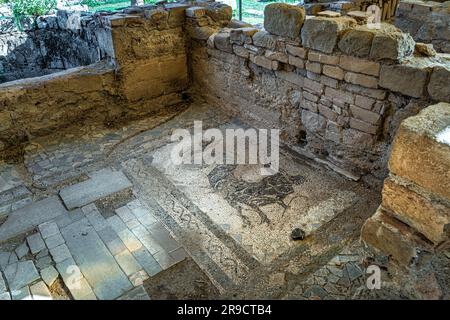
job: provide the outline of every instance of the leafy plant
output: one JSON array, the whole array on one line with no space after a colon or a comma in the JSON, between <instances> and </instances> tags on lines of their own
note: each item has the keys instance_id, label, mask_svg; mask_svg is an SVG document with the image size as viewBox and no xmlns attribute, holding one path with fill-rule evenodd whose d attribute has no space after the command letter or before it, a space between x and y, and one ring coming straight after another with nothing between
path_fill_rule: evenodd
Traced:
<instances>
[{"instance_id":1,"label":"leafy plant","mask_svg":"<svg viewBox=\"0 0 450 320\"><path fill-rule=\"evenodd\" d=\"M52 10L56 8L57 4L57 0L8 0L9 6L11 7L16 25L21 30L23 29L22 22L23 17L36 17L47 14Z\"/></svg>"}]
</instances>

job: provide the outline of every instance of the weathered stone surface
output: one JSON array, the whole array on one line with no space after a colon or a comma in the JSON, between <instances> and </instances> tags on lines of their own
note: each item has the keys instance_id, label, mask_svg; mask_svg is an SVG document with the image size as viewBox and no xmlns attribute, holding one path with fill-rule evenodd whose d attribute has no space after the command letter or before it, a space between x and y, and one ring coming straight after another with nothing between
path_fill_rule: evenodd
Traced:
<instances>
[{"instance_id":1,"label":"weathered stone surface","mask_svg":"<svg viewBox=\"0 0 450 320\"><path fill-rule=\"evenodd\" d=\"M36 254L45 249L46 247L44 242L39 232L34 234L27 237L27 241L30 248L32 254Z\"/></svg>"},{"instance_id":2,"label":"weathered stone surface","mask_svg":"<svg viewBox=\"0 0 450 320\"><path fill-rule=\"evenodd\" d=\"M6 279L8 283L9 287L11 291L20 289L25 286L27 286L39 279L39 275L32 261L26 261L22 262L18 262L14 264L9 265L5 268L4 273Z\"/></svg>"},{"instance_id":3,"label":"weathered stone surface","mask_svg":"<svg viewBox=\"0 0 450 320\"><path fill-rule=\"evenodd\" d=\"M433 69L427 89L432 99L442 102L450 102L450 69L443 67L434 67Z\"/></svg>"},{"instance_id":4,"label":"weathered stone surface","mask_svg":"<svg viewBox=\"0 0 450 320\"><path fill-rule=\"evenodd\" d=\"M33 298L33 300L53 300L50 292L46 285L43 281L40 281L30 286L30 291Z\"/></svg>"},{"instance_id":5,"label":"weathered stone surface","mask_svg":"<svg viewBox=\"0 0 450 320\"><path fill-rule=\"evenodd\" d=\"M390 171L396 175L409 180L429 191L436 194L445 199L450 199L450 143L448 139L448 135L450 123L450 105L446 103L440 103L428 107L415 116L407 119L402 122L398 131L392 147L391 156L389 163Z\"/></svg>"},{"instance_id":6,"label":"weathered stone surface","mask_svg":"<svg viewBox=\"0 0 450 320\"><path fill-rule=\"evenodd\" d=\"M436 245L447 239L447 234L446 230L450 227L450 201L446 205L444 200L440 200L413 184L405 182L399 181L399 178L393 176L384 181L382 206L387 209L393 212L398 219L406 223L417 230L424 235Z\"/></svg>"},{"instance_id":7,"label":"weathered stone surface","mask_svg":"<svg viewBox=\"0 0 450 320\"><path fill-rule=\"evenodd\" d=\"M231 53L233 52L233 48L231 43L230 40L230 33L226 32L220 32L214 35L214 43L216 48L223 51Z\"/></svg>"},{"instance_id":8,"label":"weathered stone surface","mask_svg":"<svg viewBox=\"0 0 450 320\"><path fill-rule=\"evenodd\" d=\"M67 208L72 209L84 206L97 200L131 187L132 185L122 172L114 171L109 169L105 169L92 174L90 179L86 181L64 188L60 191L60 195L64 202Z\"/></svg>"},{"instance_id":9,"label":"weathered stone surface","mask_svg":"<svg viewBox=\"0 0 450 320\"><path fill-rule=\"evenodd\" d=\"M434 49L432 44L420 43L416 43L415 45L415 49L414 54L426 57L434 57L438 54L437 53Z\"/></svg>"},{"instance_id":10,"label":"weathered stone surface","mask_svg":"<svg viewBox=\"0 0 450 320\"><path fill-rule=\"evenodd\" d=\"M356 25L356 21L354 19L347 17L332 18L318 17L314 17L306 20L302 29L302 44L306 47L326 53L332 53L336 46L341 32Z\"/></svg>"},{"instance_id":11,"label":"weathered stone surface","mask_svg":"<svg viewBox=\"0 0 450 320\"><path fill-rule=\"evenodd\" d=\"M245 43L252 43L252 38L255 33L259 31L257 28L251 27L245 27L243 28L231 29L230 32L230 40L234 43L241 45Z\"/></svg>"},{"instance_id":12,"label":"weathered stone surface","mask_svg":"<svg viewBox=\"0 0 450 320\"><path fill-rule=\"evenodd\" d=\"M49 266L40 271L41 277L43 281L47 284L50 288L57 279L59 275L58 271L52 266Z\"/></svg>"},{"instance_id":13,"label":"weathered stone surface","mask_svg":"<svg viewBox=\"0 0 450 320\"><path fill-rule=\"evenodd\" d=\"M377 60L388 59L398 61L396 60L401 60L409 56L411 56L414 51L415 43L411 36L409 34L403 33L398 29L388 24L383 23L382 28L377 30L373 39L372 46L370 53L370 57Z\"/></svg>"},{"instance_id":14,"label":"weathered stone surface","mask_svg":"<svg viewBox=\"0 0 450 320\"><path fill-rule=\"evenodd\" d=\"M400 264L408 267L415 264L420 259L421 255L425 254L431 250L429 245L420 238L410 227L391 217L380 207L374 215L366 221L361 232L361 239L367 244L393 259Z\"/></svg>"},{"instance_id":15,"label":"weathered stone surface","mask_svg":"<svg viewBox=\"0 0 450 320\"><path fill-rule=\"evenodd\" d=\"M6 221L0 227L0 242L30 230L38 226L38 225L51 220L62 214L67 213L67 211L57 197L51 197L38 202L37 202L11 213Z\"/></svg>"},{"instance_id":16,"label":"weathered stone surface","mask_svg":"<svg viewBox=\"0 0 450 320\"><path fill-rule=\"evenodd\" d=\"M368 57L370 53L374 36L374 32L370 29L362 26L359 26L354 29L349 30L344 32L341 39L338 44L339 49L344 53L348 55L364 58Z\"/></svg>"},{"instance_id":17,"label":"weathered stone surface","mask_svg":"<svg viewBox=\"0 0 450 320\"><path fill-rule=\"evenodd\" d=\"M273 34L294 39L299 38L301 29L306 16L304 8L299 6L282 3L273 3L267 5L264 10L264 29Z\"/></svg>"},{"instance_id":18,"label":"weathered stone surface","mask_svg":"<svg viewBox=\"0 0 450 320\"><path fill-rule=\"evenodd\" d=\"M126 276L122 271L100 238L95 231L89 224L87 219L83 219L62 229L61 231L65 239L70 251L81 271L91 285L94 292L99 299L106 300L115 299L127 291L132 289L133 287ZM97 268L98 264L108 266L107 268Z\"/></svg>"},{"instance_id":19,"label":"weathered stone surface","mask_svg":"<svg viewBox=\"0 0 450 320\"><path fill-rule=\"evenodd\" d=\"M342 55L340 58L339 66L344 69L350 71L356 72L374 76L378 76L380 71L380 64L376 62L370 61L367 60L345 55Z\"/></svg>"},{"instance_id":20,"label":"weathered stone surface","mask_svg":"<svg viewBox=\"0 0 450 320\"><path fill-rule=\"evenodd\" d=\"M302 110L302 121L307 131L318 134L323 134L325 130L326 126L326 119L322 116L316 113L311 112L307 110Z\"/></svg>"},{"instance_id":21,"label":"weathered stone surface","mask_svg":"<svg viewBox=\"0 0 450 320\"><path fill-rule=\"evenodd\" d=\"M231 20L232 16L232 7L223 3L217 2L210 2L206 8L206 15L208 16L216 23L220 26L224 27L224 26L228 25Z\"/></svg>"},{"instance_id":22,"label":"weathered stone surface","mask_svg":"<svg viewBox=\"0 0 450 320\"><path fill-rule=\"evenodd\" d=\"M428 70L412 65L383 65L380 72L380 78L379 85L384 88L407 95L412 97L419 98L424 95L428 77Z\"/></svg>"},{"instance_id":23,"label":"weathered stone surface","mask_svg":"<svg viewBox=\"0 0 450 320\"><path fill-rule=\"evenodd\" d=\"M147 300L151 300L144 288L143 286L139 286L132 290L131 290L119 298L117 299L120 300L134 300L132 301L139 300L137 301L141 300L143 301Z\"/></svg>"}]
</instances>

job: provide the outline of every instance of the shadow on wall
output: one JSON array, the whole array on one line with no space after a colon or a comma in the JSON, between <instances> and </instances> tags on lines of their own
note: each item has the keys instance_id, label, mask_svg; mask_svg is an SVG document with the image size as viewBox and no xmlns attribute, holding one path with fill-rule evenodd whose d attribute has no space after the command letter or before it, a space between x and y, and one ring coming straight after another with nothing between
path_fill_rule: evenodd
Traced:
<instances>
[{"instance_id":1,"label":"shadow on wall","mask_svg":"<svg viewBox=\"0 0 450 320\"><path fill-rule=\"evenodd\" d=\"M41 17L34 23L23 31L16 30L0 33L0 83L26 78L40 76L80 66L85 66L99 61L106 56L99 47L99 34L102 30L99 26L98 20L92 16L82 16L78 13L72 18L63 11L59 11L57 15Z\"/></svg>"}]
</instances>

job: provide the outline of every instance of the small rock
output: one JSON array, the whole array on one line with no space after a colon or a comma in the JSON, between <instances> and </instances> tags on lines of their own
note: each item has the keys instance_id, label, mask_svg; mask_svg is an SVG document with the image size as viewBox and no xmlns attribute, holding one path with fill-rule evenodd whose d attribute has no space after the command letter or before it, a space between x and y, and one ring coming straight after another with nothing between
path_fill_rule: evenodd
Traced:
<instances>
[{"instance_id":1,"label":"small rock","mask_svg":"<svg viewBox=\"0 0 450 320\"><path fill-rule=\"evenodd\" d=\"M305 232L301 229L300 228L296 228L292 231L291 235L291 239L294 240L304 240L305 236L306 236Z\"/></svg>"}]
</instances>

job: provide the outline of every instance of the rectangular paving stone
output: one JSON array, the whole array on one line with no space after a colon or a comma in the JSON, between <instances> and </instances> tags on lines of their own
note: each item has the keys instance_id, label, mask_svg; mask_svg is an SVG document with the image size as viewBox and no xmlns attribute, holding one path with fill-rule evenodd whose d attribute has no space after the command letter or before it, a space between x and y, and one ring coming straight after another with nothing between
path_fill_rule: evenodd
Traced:
<instances>
[{"instance_id":1,"label":"rectangular paving stone","mask_svg":"<svg viewBox=\"0 0 450 320\"><path fill-rule=\"evenodd\" d=\"M74 259L71 257L61 262L56 264L56 268L61 276L64 282L68 288L74 283L78 282L79 281L83 278L83 275L80 269Z\"/></svg>"},{"instance_id":2,"label":"rectangular paving stone","mask_svg":"<svg viewBox=\"0 0 450 320\"><path fill-rule=\"evenodd\" d=\"M125 206L115 210L116 214L122 219L122 221L126 223L127 222L130 220L135 218L135 217L130 209L126 206Z\"/></svg>"},{"instance_id":3,"label":"rectangular paving stone","mask_svg":"<svg viewBox=\"0 0 450 320\"><path fill-rule=\"evenodd\" d=\"M106 219L99 213L101 212L92 212L86 215L86 216L89 221L96 231L99 231L109 226L109 225L106 221Z\"/></svg>"},{"instance_id":4,"label":"rectangular paving stone","mask_svg":"<svg viewBox=\"0 0 450 320\"><path fill-rule=\"evenodd\" d=\"M53 260L57 263L59 263L67 259L72 257L70 252L66 244L63 244L56 247L50 249L50 253L52 256Z\"/></svg>"},{"instance_id":5,"label":"rectangular paving stone","mask_svg":"<svg viewBox=\"0 0 450 320\"><path fill-rule=\"evenodd\" d=\"M160 223L156 223L147 228L151 235L161 246L165 250L169 252L179 248L180 244L174 239L173 238L165 227Z\"/></svg>"},{"instance_id":6,"label":"rectangular paving stone","mask_svg":"<svg viewBox=\"0 0 450 320\"><path fill-rule=\"evenodd\" d=\"M46 247L43 239L42 238L40 233L36 233L27 237L27 239L28 245L32 254L36 254L45 249L46 249Z\"/></svg>"},{"instance_id":7,"label":"rectangular paving stone","mask_svg":"<svg viewBox=\"0 0 450 320\"><path fill-rule=\"evenodd\" d=\"M114 256L114 257L121 268L125 273L128 277L135 273L142 269L142 268L133 256L128 250L126 250L122 252Z\"/></svg>"},{"instance_id":8,"label":"rectangular paving stone","mask_svg":"<svg viewBox=\"0 0 450 320\"><path fill-rule=\"evenodd\" d=\"M126 222L126 224L127 228L131 230L132 229L137 227L141 225L139 221L135 218L132 219Z\"/></svg>"},{"instance_id":9,"label":"rectangular paving stone","mask_svg":"<svg viewBox=\"0 0 450 320\"><path fill-rule=\"evenodd\" d=\"M26 261L22 262L19 262L9 265L5 268L4 273L6 279L10 290L17 290L32 283L40 278L37 269L32 261Z\"/></svg>"},{"instance_id":10,"label":"rectangular paving stone","mask_svg":"<svg viewBox=\"0 0 450 320\"><path fill-rule=\"evenodd\" d=\"M70 291L75 300L96 300L96 297L91 287L85 278L81 278L80 280L73 283L70 287Z\"/></svg>"},{"instance_id":11,"label":"rectangular paving stone","mask_svg":"<svg viewBox=\"0 0 450 320\"><path fill-rule=\"evenodd\" d=\"M140 301L151 300L144 287L143 286L139 286L128 292L116 300L129 300L136 301L136 300Z\"/></svg>"},{"instance_id":12,"label":"rectangular paving stone","mask_svg":"<svg viewBox=\"0 0 450 320\"><path fill-rule=\"evenodd\" d=\"M40 281L30 286L30 290L33 300L53 300L50 292L46 285L43 281Z\"/></svg>"},{"instance_id":13,"label":"rectangular paving stone","mask_svg":"<svg viewBox=\"0 0 450 320\"><path fill-rule=\"evenodd\" d=\"M126 250L128 250L127 248L120 238L117 237L116 239L106 242L105 243L108 249L111 253L114 256Z\"/></svg>"},{"instance_id":14,"label":"rectangular paving stone","mask_svg":"<svg viewBox=\"0 0 450 320\"><path fill-rule=\"evenodd\" d=\"M44 256L38 259L37 260L35 264L36 268L37 268L40 270L47 268L47 267L52 265L52 258L48 255L46 256Z\"/></svg>"},{"instance_id":15,"label":"rectangular paving stone","mask_svg":"<svg viewBox=\"0 0 450 320\"><path fill-rule=\"evenodd\" d=\"M20 259L21 259L28 254L30 250L28 246L25 240L24 242L15 249L15 252L19 260Z\"/></svg>"},{"instance_id":16,"label":"rectangular paving stone","mask_svg":"<svg viewBox=\"0 0 450 320\"><path fill-rule=\"evenodd\" d=\"M61 215L56 218L55 221L60 229L76 221L78 221L85 217L85 216L81 209L77 209L72 211L71 211Z\"/></svg>"},{"instance_id":17,"label":"rectangular paving stone","mask_svg":"<svg viewBox=\"0 0 450 320\"><path fill-rule=\"evenodd\" d=\"M119 232L118 233L119 238L120 238L130 252L134 252L142 247L142 244L130 230L126 229Z\"/></svg>"},{"instance_id":18,"label":"rectangular paving stone","mask_svg":"<svg viewBox=\"0 0 450 320\"><path fill-rule=\"evenodd\" d=\"M134 228L132 231L145 247L152 255L160 251L164 250L162 247L143 226L139 226L141 227Z\"/></svg>"},{"instance_id":19,"label":"rectangular paving stone","mask_svg":"<svg viewBox=\"0 0 450 320\"><path fill-rule=\"evenodd\" d=\"M163 250L156 253L153 256L158 263L160 266L161 264L162 269L165 270L177 263L176 262L167 252Z\"/></svg>"},{"instance_id":20,"label":"rectangular paving stone","mask_svg":"<svg viewBox=\"0 0 450 320\"><path fill-rule=\"evenodd\" d=\"M162 271L162 269L158 262L155 259L145 248L142 248L132 253L136 259L146 272L147 274L151 276L155 276L157 274Z\"/></svg>"},{"instance_id":21,"label":"rectangular paving stone","mask_svg":"<svg viewBox=\"0 0 450 320\"><path fill-rule=\"evenodd\" d=\"M11 296L12 300L32 300L32 297L28 286L22 288L14 290L11 291Z\"/></svg>"},{"instance_id":22,"label":"rectangular paving stone","mask_svg":"<svg viewBox=\"0 0 450 320\"><path fill-rule=\"evenodd\" d=\"M87 219L82 219L62 229L61 231L71 252L73 257L87 281L91 286L95 294L99 299L104 300L115 299L132 288L132 285L94 229L89 223Z\"/></svg>"},{"instance_id":23,"label":"rectangular paving stone","mask_svg":"<svg viewBox=\"0 0 450 320\"><path fill-rule=\"evenodd\" d=\"M113 215L115 216L112 216L107 219L106 219L108 223L116 233L118 233L126 229L127 229L127 227L123 221L117 215Z\"/></svg>"},{"instance_id":24,"label":"rectangular paving stone","mask_svg":"<svg viewBox=\"0 0 450 320\"><path fill-rule=\"evenodd\" d=\"M39 230L43 238L46 239L52 236L60 233L60 231L58 226L55 221L54 223L53 221L51 222L47 222L40 225L39 226Z\"/></svg>"},{"instance_id":25,"label":"rectangular paving stone","mask_svg":"<svg viewBox=\"0 0 450 320\"><path fill-rule=\"evenodd\" d=\"M42 279L47 285L47 286L51 287L58 277L59 275L58 271L52 266L48 266L40 271L40 274Z\"/></svg>"},{"instance_id":26,"label":"rectangular paving stone","mask_svg":"<svg viewBox=\"0 0 450 320\"><path fill-rule=\"evenodd\" d=\"M11 296L9 292L3 292L5 293L0 293L0 301L2 301L11 300Z\"/></svg>"},{"instance_id":27,"label":"rectangular paving stone","mask_svg":"<svg viewBox=\"0 0 450 320\"><path fill-rule=\"evenodd\" d=\"M113 171L110 169L105 169L92 174L89 180L64 188L60 192L60 196L68 209L79 208L107 196L132 187L131 183L121 171Z\"/></svg>"},{"instance_id":28,"label":"rectangular paving stone","mask_svg":"<svg viewBox=\"0 0 450 320\"><path fill-rule=\"evenodd\" d=\"M57 217L62 214L67 213L67 211L62 204L58 197L54 196L34 203L18 210L14 211L9 214L7 219L0 227L0 243L11 238L24 233L33 229L42 223L47 222Z\"/></svg>"},{"instance_id":29,"label":"rectangular paving stone","mask_svg":"<svg viewBox=\"0 0 450 320\"><path fill-rule=\"evenodd\" d=\"M65 243L65 241L60 233L53 235L44 240L46 244L48 249L52 249L60 245Z\"/></svg>"},{"instance_id":30,"label":"rectangular paving stone","mask_svg":"<svg viewBox=\"0 0 450 320\"><path fill-rule=\"evenodd\" d=\"M171 252L169 252L169 255L173 258L176 263L183 261L184 259L188 257L188 255L184 248L181 248L181 247Z\"/></svg>"}]
</instances>

